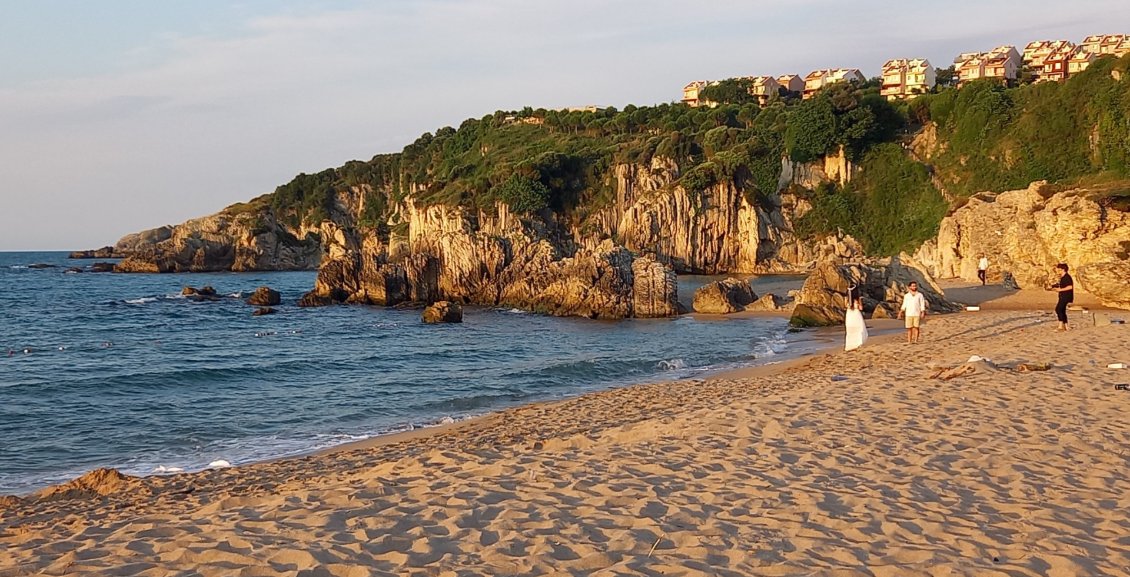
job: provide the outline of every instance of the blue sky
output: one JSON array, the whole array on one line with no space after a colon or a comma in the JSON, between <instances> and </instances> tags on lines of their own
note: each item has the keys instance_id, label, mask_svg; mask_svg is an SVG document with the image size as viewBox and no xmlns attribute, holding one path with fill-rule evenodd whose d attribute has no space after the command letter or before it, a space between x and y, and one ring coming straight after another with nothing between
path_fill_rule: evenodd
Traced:
<instances>
[{"instance_id":1,"label":"blue sky","mask_svg":"<svg viewBox=\"0 0 1130 577\"><path fill-rule=\"evenodd\" d=\"M270 191L294 176L400 149L422 133L501 109L598 105L654 104L678 99L686 81L747 75L801 73L820 67L857 67L873 77L888 57L924 57L943 67L958 53L1048 38L1079 40L1092 33L1130 33L1130 3L1125 0L1080 0L1070 3L999 1L902 2L807 0L680 2L665 0L499 0L156 2L152 0L7 0L0 5L0 210L0 250L64 250L110 245L124 234L205 215Z\"/></svg>"}]
</instances>

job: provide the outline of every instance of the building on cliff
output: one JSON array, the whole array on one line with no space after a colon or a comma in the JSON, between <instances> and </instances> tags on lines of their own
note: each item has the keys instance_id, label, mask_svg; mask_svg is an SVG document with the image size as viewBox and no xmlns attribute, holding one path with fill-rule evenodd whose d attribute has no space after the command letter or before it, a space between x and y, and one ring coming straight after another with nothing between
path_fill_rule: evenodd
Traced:
<instances>
[{"instance_id":1,"label":"building on cliff","mask_svg":"<svg viewBox=\"0 0 1130 577\"><path fill-rule=\"evenodd\" d=\"M809 99L819 90L827 86L840 82L865 82L866 78L858 69L852 68L839 68L837 69L821 69L810 72L805 78L805 85L803 95L803 99Z\"/></svg>"},{"instance_id":2,"label":"building on cliff","mask_svg":"<svg viewBox=\"0 0 1130 577\"><path fill-rule=\"evenodd\" d=\"M881 95L890 100L904 99L929 92L936 83L936 73L934 68L927 59L894 59L888 61L883 65L882 76Z\"/></svg>"},{"instance_id":3,"label":"building on cliff","mask_svg":"<svg viewBox=\"0 0 1130 577\"><path fill-rule=\"evenodd\" d=\"M1120 57L1130 52L1130 35L1122 34L1109 34L1105 35L1094 35L1086 37L1081 44L1082 48L1091 53L1097 56L1104 55L1112 55L1116 57Z\"/></svg>"},{"instance_id":4,"label":"building on cliff","mask_svg":"<svg viewBox=\"0 0 1130 577\"><path fill-rule=\"evenodd\" d=\"M1055 76L1062 76L1066 74L1066 58L1070 58L1070 53L1076 48L1075 44L1067 40L1041 40L1029 42L1025 47L1022 56L1023 68L1032 75L1036 81L1045 80L1060 80ZM1054 66L1054 64L1063 64L1063 66ZM1044 73L1046 64L1048 72Z\"/></svg>"},{"instance_id":5,"label":"building on cliff","mask_svg":"<svg viewBox=\"0 0 1130 577\"><path fill-rule=\"evenodd\" d=\"M758 76L751 78L750 94L758 99L759 105L763 107L767 105L769 101L779 95L780 84L773 76Z\"/></svg>"},{"instance_id":6,"label":"building on cliff","mask_svg":"<svg viewBox=\"0 0 1130 577\"><path fill-rule=\"evenodd\" d=\"M1022 59L1021 55L1014 46L1004 45L987 52L979 53L974 52L960 54L954 61L954 65L959 87L971 81L986 78L998 79L1002 82L1015 81L1022 64Z\"/></svg>"},{"instance_id":7,"label":"building on cliff","mask_svg":"<svg viewBox=\"0 0 1130 577\"><path fill-rule=\"evenodd\" d=\"M805 80L798 75L792 74L790 75L783 75L776 78L778 85L788 92L799 95L804 92Z\"/></svg>"},{"instance_id":8,"label":"building on cliff","mask_svg":"<svg viewBox=\"0 0 1130 577\"><path fill-rule=\"evenodd\" d=\"M707 100L699 98L701 91L708 86L719 84L715 81L700 81L689 82L683 89L683 95L682 102L692 107L696 107L702 105L712 107L718 104Z\"/></svg>"}]
</instances>

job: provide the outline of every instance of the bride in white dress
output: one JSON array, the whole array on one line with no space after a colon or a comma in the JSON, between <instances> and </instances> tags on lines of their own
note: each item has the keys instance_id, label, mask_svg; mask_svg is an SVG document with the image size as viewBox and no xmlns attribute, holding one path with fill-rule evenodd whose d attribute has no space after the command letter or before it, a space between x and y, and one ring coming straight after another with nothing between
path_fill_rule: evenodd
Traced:
<instances>
[{"instance_id":1,"label":"bride in white dress","mask_svg":"<svg viewBox=\"0 0 1130 577\"><path fill-rule=\"evenodd\" d=\"M848 307L845 316L845 327L846 331L845 346L845 351L850 351L860 347L867 341L868 334L863 315L862 306L862 300L860 294L859 289L856 285L852 285L849 290L848 295Z\"/></svg>"}]
</instances>

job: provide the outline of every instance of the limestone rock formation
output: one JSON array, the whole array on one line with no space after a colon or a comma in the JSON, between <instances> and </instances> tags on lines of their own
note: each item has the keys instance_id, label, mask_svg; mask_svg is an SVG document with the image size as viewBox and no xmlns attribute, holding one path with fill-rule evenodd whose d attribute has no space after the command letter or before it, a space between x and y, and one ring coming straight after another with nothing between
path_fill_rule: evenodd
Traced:
<instances>
[{"instance_id":1,"label":"limestone rock formation","mask_svg":"<svg viewBox=\"0 0 1130 577\"><path fill-rule=\"evenodd\" d=\"M916 281L920 291L927 299L929 313L951 312L959 310L959 306L945 299L944 293L920 265L906 255L878 260L871 264L837 265L833 263L823 263L809 275L797 296L790 324L794 326L824 326L842 324L847 308L847 293L852 284L860 287L865 313L880 318L892 316L900 309L902 296L906 293L909 282Z\"/></svg>"},{"instance_id":2,"label":"limestone rock formation","mask_svg":"<svg viewBox=\"0 0 1130 577\"><path fill-rule=\"evenodd\" d=\"M116 272L139 272L143 273L270 270L307 270L316 268L321 254L321 241L317 230L291 229L275 220L273 212L265 208L257 212L221 212L211 216L190 220L178 226L167 226L125 236L115 245L114 252L126 256L116 267Z\"/></svg>"},{"instance_id":3,"label":"limestone rock formation","mask_svg":"<svg viewBox=\"0 0 1130 577\"><path fill-rule=\"evenodd\" d=\"M280 293L266 286L262 286L257 288L251 296L247 300L247 304L258 306L272 306L279 305L281 301L281 297Z\"/></svg>"},{"instance_id":4,"label":"limestone rock formation","mask_svg":"<svg viewBox=\"0 0 1130 577\"><path fill-rule=\"evenodd\" d=\"M746 306L754 302L757 298L747 281L735 278L728 278L723 280L711 282L698 289L695 293L692 306L696 312L711 314L728 314L745 310Z\"/></svg>"},{"instance_id":5,"label":"limestone rock formation","mask_svg":"<svg viewBox=\"0 0 1130 577\"><path fill-rule=\"evenodd\" d=\"M596 238L609 238L633 251L656 255L654 259L670 264L677 273L707 274L803 271L836 255L845 260L859 259L863 253L858 243L842 236L828 241L804 242L793 234L792 222L809 208L808 203L792 192L795 186L811 186L821 182L846 179L851 171L850 163L842 159L831 161L828 174L820 166L783 163L779 190L758 198L751 197L735 182L719 182L699 192L691 192L678 185L679 168L672 160L656 157L648 165L624 164L614 168L616 198L613 204L589 217L588 228L597 232ZM582 229L573 229L575 242L591 247L593 241Z\"/></svg>"},{"instance_id":6,"label":"limestone rock formation","mask_svg":"<svg viewBox=\"0 0 1130 577\"><path fill-rule=\"evenodd\" d=\"M567 254L550 240L553 232L538 228L538 221L525 221L511 214L503 204L490 211L472 211L457 207L437 206L417 207L407 202L402 215L408 225L405 237L390 237L387 241L364 231L341 229L335 232L312 291L299 301L304 306L343 302L381 305L448 300L492 306L507 306L559 316L581 316L593 318L621 318L635 316L670 316L678 313L674 272L665 266L607 241Z\"/></svg>"},{"instance_id":7,"label":"limestone rock formation","mask_svg":"<svg viewBox=\"0 0 1130 577\"><path fill-rule=\"evenodd\" d=\"M1116 308L1130 309L1130 261L1123 260L1116 262L1092 263L1079 267L1073 276L1074 280L1082 286L1091 294L1097 297L1103 305Z\"/></svg>"},{"instance_id":8,"label":"limestone rock formation","mask_svg":"<svg viewBox=\"0 0 1130 577\"><path fill-rule=\"evenodd\" d=\"M1042 288L1055 276L1053 268L1057 263L1066 262L1073 271L1092 264L1124 262L1130 257L1130 216L1114 204L1104 201L1104 191L1100 188L1059 190L1041 181L1021 190L976 195L942 221L936 238L924 244L915 254L915 258L923 263L930 274L938 278L961 278L972 282L977 280L977 263L982 253L990 260L989 282L1002 282L1004 273L1010 273L1020 288ZM1086 280L1076 278L1080 289L1092 292Z\"/></svg>"},{"instance_id":9,"label":"limestone rock formation","mask_svg":"<svg viewBox=\"0 0 1130 577\"><path fill-rule=\"evenodd\" d=\"M461 323L463 319L463 313L462 306L457 303L448 301L438 301L426 307L422 314L422 319L424 323L432 324L437 323Z\"/></svg>"}]
</instances>

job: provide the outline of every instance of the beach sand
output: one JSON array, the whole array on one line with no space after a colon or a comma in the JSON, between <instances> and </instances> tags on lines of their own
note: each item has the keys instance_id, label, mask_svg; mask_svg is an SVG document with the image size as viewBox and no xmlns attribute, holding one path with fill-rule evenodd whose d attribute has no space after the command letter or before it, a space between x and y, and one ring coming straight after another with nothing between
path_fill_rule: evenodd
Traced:
<instances>
[{"instance_id":1,"label":"beach sand","mask_svg":"<svg viewBox=\"0 0 1130 577\"><path fill-rule=\"evenodd\" d=\"M988 575L1011 576L1130 575L1130 393L1113 387L1130 381L1130 369L1107 369L1107 362L1130 362L1130 325L1088 326L1086 313L1071 313L1076 330L1059 333L1049 312L984 310L927 318L919 345L907 345L894 328L855 352L820 354L741 375L638 386L519 408L422 434L307 457L176 476L118 480L122 486L105 496L16 503L0 510L0 575L280 575L608 575ZM931 372L963 364L973 354L997 364L950 380L930 379ZM1019 372L1009 368L1021 362L1053 364L1047 371Z\"/></svg>"}]
</instances>

